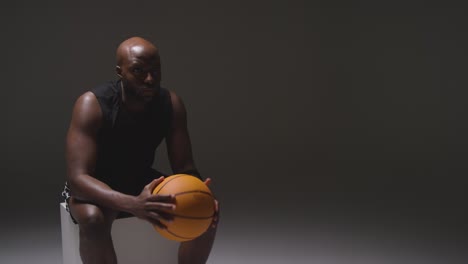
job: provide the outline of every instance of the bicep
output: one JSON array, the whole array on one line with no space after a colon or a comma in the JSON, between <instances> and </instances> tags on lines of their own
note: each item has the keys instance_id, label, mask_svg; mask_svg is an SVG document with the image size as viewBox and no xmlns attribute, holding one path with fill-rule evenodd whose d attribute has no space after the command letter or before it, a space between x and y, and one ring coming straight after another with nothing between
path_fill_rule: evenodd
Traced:
<instances>
[{"instance_id":1,"label":"bicep","mask_svg":"<svg viewBox=\"0 0 468 264\"><path fill-rule=\"evenodd\" d=\"M181 99L175 94L171 94L171 98L173 107L173 112L172 119L168 135L166 139L168 153L172 168L174 172L178 172L194 168L194 164L192 154L192 150L190 138L187 126L187 116L185 107Z\"/></svg>"},{"instance_id":2,"label":"bicep","mask_svg":"<svg viewBox=\"0 0 468 264\"><path fill-rule=\"evenodd\" d=\"M83 96L78 99L73 111L72 118L66 139L66 156L68 176L71 179L79 175L84 174L90 175L93 173L96 161L97 151L97 142L96 144L97 133L99 129L101 116L99 107L94 96L95 95L88 95L83 98Z\"/></svg>"},{"instance_id":3,"label":"bicep","mask_svg":"<svg viewBox=\"0 0 468 264\"><path fill-rule=\"evenodd\" d=\"M76 127L71 126L67 135L66 146L67 161L67 165L70 177L72 177L81 174L92 174L95 165L96 155L96 143L92 136L87 133Z\"/></svg>"}]
</instances>

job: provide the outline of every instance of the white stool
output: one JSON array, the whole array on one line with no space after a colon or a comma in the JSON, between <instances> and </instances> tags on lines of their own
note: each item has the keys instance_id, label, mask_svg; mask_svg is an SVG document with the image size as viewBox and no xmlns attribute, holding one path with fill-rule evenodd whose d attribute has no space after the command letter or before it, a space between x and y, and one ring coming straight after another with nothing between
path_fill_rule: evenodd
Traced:
<instances>
[{"instance_id":1,"label":"white stool","mask_svg":"<svg viewBox=\"0 0 468 264\"><path fill-rule=\"evenodd\" d=\"M135 217L119 219L114 221L112 229L112 236L117 257L119 264L152 263L162 263L166 264L177 263L178 242L168 240L159 235L148 222L139 219ZM62 243L63 264L82 264L79 253L79 230L78 225L73 223L69 214L66 210L66 203L60 203Z\"/></svg>"}]
</instances>

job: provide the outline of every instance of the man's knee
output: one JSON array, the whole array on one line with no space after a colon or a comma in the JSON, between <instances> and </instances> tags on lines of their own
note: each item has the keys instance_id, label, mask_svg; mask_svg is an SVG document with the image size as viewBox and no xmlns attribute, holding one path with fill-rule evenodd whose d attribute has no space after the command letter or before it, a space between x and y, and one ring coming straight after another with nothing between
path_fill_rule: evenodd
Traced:
<instances>
[{"instance_id":1,"label":"man's knee","mask_svg":"<svg viewBox=\"0 0 468 264\"><path fill-rule=\"evenodd\" d=\"M103 228L110 224L110 222L105 216L103 212L97 207L93 207L95 208L90 208L84 212L82 214L79 218L78 223L80 227L91 228Z\"/></svg>"},{"instance_id":2,"label":"man's knee","mask_svg":"<svg viewBox=\"0 0 468 264\"><path fill-rule=\"evenodd\" d=\"M99 233L106 232L110 232L111 226L113 221L115 217L115 214L111 212L108 212L94 205L90 204L81 204L75 207L72 211L74 217L78 223L81 232Z\"/></svg>"}]
</instances>

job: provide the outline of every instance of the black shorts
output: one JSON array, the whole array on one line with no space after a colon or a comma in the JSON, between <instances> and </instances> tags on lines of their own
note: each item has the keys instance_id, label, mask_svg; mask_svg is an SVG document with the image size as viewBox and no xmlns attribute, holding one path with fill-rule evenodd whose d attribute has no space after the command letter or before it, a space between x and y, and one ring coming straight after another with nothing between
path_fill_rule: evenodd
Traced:
<instances>
[{"instance_id":1,"label":"black shorts","mask_svg":"<svg viewBox=\"0 0 468 264\"><path fill-rule=\"evenodd\" d=\"M145 186L150 183L153 179L157 179L161 176L167 176L167 175L153 169L150 174L145 175L140 179L135 181L131 184L127 184L123 185L118 183L114 184L111 182L103 181L115 190L123 193L136 196L136 195L140 194L144 187ZM76 225L77 222L71 213L69 207L69 200L71 197L71 192L67 182L65 182L64 188L61 194L63 198L66 205L66 209L69 213L71 218ZM132 217L133 215L127 212L119 212L117 219L122 218Z\"/></svg>"}]
</instances>

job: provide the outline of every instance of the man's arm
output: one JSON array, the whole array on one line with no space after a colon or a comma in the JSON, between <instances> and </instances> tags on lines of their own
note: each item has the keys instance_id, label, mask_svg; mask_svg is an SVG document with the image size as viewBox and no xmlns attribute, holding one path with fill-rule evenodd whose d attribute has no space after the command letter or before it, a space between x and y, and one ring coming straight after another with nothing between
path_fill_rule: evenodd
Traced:
<instances>
[{"instance_id":1,"label":"man's arm","mask_svg":"<svg viewBox=\"0 0 468 264\"><path fill-rule=\"evenodd\" d=\"M185 107L181 98L171 91L171 97L173 112L170 129L166 141L168 155L173 173L197 172L197 170L193 159L191 143L187 126L187 115Z\"/></svg>"},{"instance_id":2,"label":"man's arm","mask_svg":"<svg viewBox=\"0 0 468 264\"><path fill-rule=\"evenodd\" d=\"M183 173L192 174L200 178L201 177L194 163L191 144L187 126L187 116L185 107L180 97L178 97L175 93L171 92L171 96L173 111L173 115L170 130L166 139L167 150L173 173ZM212 228L216 228L219 217L219 207L218 202L215 198L215 215L213 218ZM207 186L209 186L211 182L211 178L206 178L204 181ZM186 244L190 244L192 242L185 242Z\"/></svg>"},{"instance_id":3,"label":"man's arm","mask_svg":"<svg viewBox=\"0 0 468 264\"><path fill-rule=\"evenodd\" d=\"M115 210L124 211L129 211L131 207L133 197L114 191L106 184L92 176L96 165L97 149L97 135L102 123L102 113L97 99L93 93L87 92L80 97L75 104L73 111L71 123L68 132L66 140L66 154L68 181L73 197L85 201L98 204Z\"/></svg>"}]
</instances>

